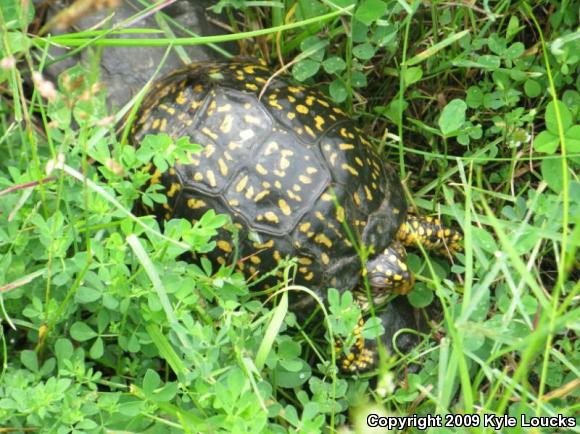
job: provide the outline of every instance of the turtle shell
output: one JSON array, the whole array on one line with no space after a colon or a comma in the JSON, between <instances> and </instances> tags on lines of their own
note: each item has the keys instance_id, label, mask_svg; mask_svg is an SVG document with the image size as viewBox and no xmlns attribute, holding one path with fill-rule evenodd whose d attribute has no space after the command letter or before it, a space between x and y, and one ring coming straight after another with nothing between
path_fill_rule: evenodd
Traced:
<instances>
[{"instance_id":1,"label":"turtle shell","mask_svg":"<svg viewBox=\"0 0 580 434\"><path fill-rule=\"evenodd\" d=\"M405 216L406 205L400 181L396 173L382 161L351 119L316 89L296 84L283 77L276 76L265 66L243 63L218 63L202 65L192 65L174 72L159 81L142 103L132 134L134 144L138 146L146 134L166 133L173 138L189 136L191 142L202 144L203 150L178 163L166 172L154 177L154 182L163 182L168 202L157 213L164 218L178 217L196 221L209 209L230 215L240 232L236 246L227 230L220 233L216 249L208 256L220 264L236 261L247 276L271 270L285 257L296 257L298 265L294 282L316 289L335 287L341 290L354 288L360 279L362 266L356 246L362 244L380 253L389 245Z\"/></svg>"}]
</instances>

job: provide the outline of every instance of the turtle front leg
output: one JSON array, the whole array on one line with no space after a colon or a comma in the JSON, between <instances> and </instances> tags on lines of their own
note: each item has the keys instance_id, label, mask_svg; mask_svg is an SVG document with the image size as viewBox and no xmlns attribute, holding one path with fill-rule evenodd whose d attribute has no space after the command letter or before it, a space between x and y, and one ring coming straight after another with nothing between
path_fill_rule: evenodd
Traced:
<instances>
[{"instance_id":1,"label":"turtle front leg","mask_svg":"<svg viewBox=\"0 0 580 434\"><path fill-rule=\"evenodd\" d=\"M461 250L460 240L463 238L459 231L451 228L445 227L438 218L408 215L405 221L400 227L397 234L397 238L406 246L410 246L421 243L427 249L439 253L444 253L448 251L453 254Z\"/></svg>"}]
</instances>

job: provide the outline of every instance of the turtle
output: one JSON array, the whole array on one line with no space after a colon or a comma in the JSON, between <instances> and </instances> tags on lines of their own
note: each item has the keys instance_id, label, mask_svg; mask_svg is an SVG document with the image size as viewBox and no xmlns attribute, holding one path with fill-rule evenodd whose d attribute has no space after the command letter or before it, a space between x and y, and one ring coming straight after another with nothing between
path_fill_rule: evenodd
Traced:
<instances>
[{"instance_id":1,"label":"turtle","mask_svg":"<svg viewBox=\"0 0 580 434\"><path fill-rule=\"evenodd\" d=\"M368 279L375 304L389 294L408 294L415 280L408 266L405 247L419 243L430 250L454 253L460 249L461 232L445 225L437 218L419 216L407 212L407 203L398 173L380 157L370 141L351 117L316 88L295 82L283 75L276 75L267 66L251 62L215 62L192 64L174 71L158 81L141 102L131 130L131 143L138 147L147 134L167 134L174 139L186 136L203 147L200 153L189 153L186 161L179 161L163 173L154 168L151 182L164 184L167 202L153 211L160 219L181 218L196 221L209 210L229 215L240 233L234 239L228 231L219 232L215 250L207 255L216 264L232 263L238 256L246 259L235 263L248 279L273 269L285 258L294 258L298 267L293 282L313 288L323 299L328 287L356 291L364 275ZM341 369L354 372L363 371L373 365L374 358L359 335L357 343L340 361ZM292 302L294 312L307 309L312 302L310 297L303 297ZM364 246L369 255L365 267L360 259L360 246ZM357 299L364 301L367 294L358 290Z\"/></svg>"}]
</instances>

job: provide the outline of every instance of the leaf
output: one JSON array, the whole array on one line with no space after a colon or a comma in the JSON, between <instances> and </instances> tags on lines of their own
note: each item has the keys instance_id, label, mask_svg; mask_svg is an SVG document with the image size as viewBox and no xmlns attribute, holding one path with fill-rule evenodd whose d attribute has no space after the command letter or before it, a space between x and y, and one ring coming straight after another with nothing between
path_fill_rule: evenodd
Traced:
<instances>
[{"instance_id":1,"label":"leaf","mask_svg":"<svg viewBox=\"0 0 580 434\"><path fill-rule=\"evenodd\" d=\"M375 107L375 111L388 118L394 123L398 125L400 121L401 112L405 111L409 104L406 100L400 101L398 98L391 101L387 107L379 106Z\"/></svg>"},{"instance_id":2,"label":"leaf","mask_svg":"<svg viewBox=\"0 0 580 434\"><path fill-rule=\"evenodd\" d=\"M60 338L56 341L54 348L55 354L60 362L64 360L70 359L72 356L74 351L72 343L68 339Z\"/></svg>"},{"instance_id":3,"label":"leaf","mask_svg":"<svg viewBox=\"0 0 580 434\"><path fill-rule=\"evenodd\" d=\"M538 97L542 92L542 88L538 82L532 79L528 79L524 84L524 89L525 93L528 97L533 98Z\"/></svg>"},{"instance_id":4,"label":"leaf","mask_svg":"<svg viewBox=\"0 0 580 434\"><path fill-rule=\"evenodd\" d=\"M375 49L372 45L368 43L363 43L365 44L358 45L353 48L353 54L358 58L363 60L367 60L371 59L374 55L375 53Z\"/></svg>"},{"instance_id":5,"label":"leaf","mask_svg":"<svg viewBox=\"0 0 580 434\"><path fill-rule=\"evenodd\" d=\"M297 359L296 362L299 362L301 366L292 366L294 369L290 371L278 363L273 371L273 381L278 387L287 388L294 388L300 386L309 380L312 374L310 366L302 359Z\"/></svg>"},{"instance_id":6,"label":"leaf","mask_svg":"<svg viewBox=\"0 0 580 434\"><path fill-rule=\"evenodd\" d=\"M386 3L381 0L364 0L357 9L355 13L355 18L368 26L378 19L382 17L384 14L387 6Z\"/></svg>"},{"instance_id":7,"label":"leaf","mask_svg":"<svg viewBox=\"0 0 580 434\"><path fill-rule=\"evenodd\" d=\"M440 128L443 134L447 136L451 133L459 131L465 122L465 115L467 108L466 103L462 100L458 99L454 99L447 104L444 108L438 122Z\"/></svg>"},{"instance_id":8,"label":"leaf","mask_svg":"<svg viewBox=\"0 0 580 434\"><path fill-rule=\"evenodd\" d=\"M534 149L539 152L543 152L549 154L553 154L559 146L559 138L548 131L543 131L536 136L534 140L533 145Z\"/></svg>"},{"instance_id":9,"label":"leaf","mask_svg":"<svg viewBox=\"0 0 580 434\"><path fill-rule=\"evenodd\" d=\"M261 370L264 366L267 357L272 348L274 342L280 331L284 318L288 311L288 293L286 290L282 295L279 305L273 310L273 315L266 329L265 334L256 355L255 364L258 370Z\"/></svg>"},{"instance_id":10,"label":"leaf","mask_svg":"<svg viewBox=\"0 0 580 434\"><path fill-rule=\"evenodd\" d=\"M20 359L23 365L29 370L33 372L37 372L39 367L38 364L38 360L37 356L35 352L30 350L23 350L20 355Z\"/></svg>"},{"instance_id":11,"label":"leaf","mask_svg":"<svg viewBox=\"0 0 580 434\"><path fill-rule=\"evenodd\" d=\"M327 59L323 62L323 67L327 73L332 74L343 71L346 67L346 65L345 61L341 58L337 56L334 56Z\"/></svg>"},{"instance_id":12,"label":"leaf","mask_svg":"<svg viewBox=\"0 0 580 434\"><path fill-rule=\"evenodd\" d=\"M340 80L336 79L331 84L329 88L329 90L330 94L334 101L338 103L343 102L346 98L348 94L348 91Z\"/></svg>"},{"instance_id":13,"label":"leaf","mask_svg":"<svg viewBox=\"0 0 580 434\"><path fill-rule=\"evenodd\" d=\"M406 88L413 84L414 83L418 82L423 76L423 70L419 67L410 67L405 70L403 76L405 88Z\"/></svg>"},{"instance_id":14,"label":"leaf","mask_svg":"<svg viewBox=\"0 0 580 434\"><path fill-rule=\"evenodd\" d=\"M512 60L517 58L521 56L524 52L525 51L525 47L521 42L517 42L513 44L505 51L504 56Z\"/></svg>"},{"instance_id":15,"label":"leaf","mask_svg":"<svg viewBox=\"0 0 580 434\"><path fill-rule=\"evenodd\" d=\"M559 135L556 114L556 109L554 101L551 101L546 108L545 117L546 126L547 130L555 135ZM561 119L563 130L566 131L572 124L572 116L569 110L562 101L557 101L557 103Z\"/></svg>"},{"instance_id":16,"label":"leaf","mask_svg":"<svg viewBox=\"0 0 580 434\"><path fill-rule=\"evenodd\" d=\"M104 346L103 339L99 336L94 342L90 349L89 354L92 359L98 359L102 357L104 353Z\"/></svg>"},{"instance_id":17,"label":"leaf","mask_svg":"<svg viewBox=\"0 0 580 434\"><path fill-rule=\"evenodd\" d=\"M101 298L101 291L92 288L80 286L75 294L75 299L78 303L83 304L93 302Z\"/></svg>"},{"instance_id":18,"label":"leaf","mask_svg":"<svg viewBox=\"0 0 580 434\"><path fill-rule=\"evenodd\" d=\"M501 39L498 35L494 33L488 39L487 44L490 50L494 53L499 55L503 55L506 49L506 42L502 37Z\"/></svg>"},{"instance_id":19,"label":"leaf","mask_svg":"<svg viewBox=\"0 0 580 434\"><path fill-rule=\"evenodd\" d=\"M299 81L303 81L311 77L317 73L320 68L320 62L313 60L309 59L305 59L294 65L292 70L292 74L295 79Z\"/></svg>"},{"instance_id":20,"label":"leaf","mask_svg":"<svg viewBox=\"0 0 580 434\"><path fill-rule=\"evenodd\" d=\"M498 250L497 245L492 235L487 231L478 227L472 227L473 236L474 240L477 244L480 247L484 250L490 253L494 253Z\"/></svg>"},{"instance_id":21,"label":"leaf","mask_svg":"<svg viewBox=\"0 0 580 434\"><path fill-rule=\"evenodd\" d=\"M580 152L580 125L574 125L568 129L565 133L566 140L565 138L566 147L567 151L573 153Z\"/></svg>"},{"instance_id":22,"label":"leaf","mask_svg":"<svg viewBox=\"0 0 580 434\"><path fill-rule=\"evenodd\" d=\"M483 103L484 99L484 94L482 90L476 86L471 86L467 91L466 97L466 101L467 105L471 108L476 108L480 107Z\"/></svg>"},{"instance_id":23,"label":"leaf","mask_svg":"<svg viewBox=\"0 0 580 434\"><path fill-rule=\"evenodd\" d=\"M560 158L550 158L542 160L541 169L542 176L550 188L558 194L562 191L563 187L562 164Z\"/></svg>"},{"instance_id":24,"label":"leaf","mask_svg":"<svg viewBox=\"0 0 580 434\"><path fill-rule=\"evenodd\" d=\"M166 402L170 401L174 398L177 393L178 389L178 382L171 382L164 385L161 389L156 391L151 398L156 402Z\"/></svg>"},{"instance_id":25,"label":"leaf","mask_svg":"<svg viewBox=\"0 0 580 434\"><path fill-rule=\"evenodd\" d=\"M417 308L422 308L428 306L432 303L434 296L433 291L426 286L425 284L421 283L417 283L413 288L412 292L408 295L408 299L411 305Z\"/></svg>"},{"instance_id":26,"label":"leaf","mask_svg":"<svg viewBox=\"0 0 580 434\"><path fill-rule=\"evenodd\" d=\"M367 79L365 74L360 71L353 71L351 77L351 82L353 87L361 88L367 86Z\"/></svg>"},{"instance_id":27,"label":"leaf","mask_svg":"<svg viewBox=\"0 0 580 434\"><path fill-rule=\"evenodd\" d=\"M26 2L10 0L0 0L0 9L2 12L2 20L3 26L6 30L17 29L23 29L31 22L34 17L34 13L33 2Z\"/></svg>"},{"instance_id":28,"label":"leaf","mask_svg":"<svg viewBox=\"0 0 580 434\"><path fill-rule=\"evenodd\" d=\"M155 371L151 369L147 369L147 370L143 379L143 390L146 395L152 395L155 390L160 386L161 380L159 374Z\"/></svg>"},{"instance_id":29,"label":"leaf","mask_svg":"<svg viewBox=\"0 0 580 434\"><path fill-rule=\"evenodd\" d=\"M80 342L86 341L91 339L97 336L97 333L86 324L82 322L75 322L70 329L70 335L76 340Z\"/></svg>"}]
</instances>

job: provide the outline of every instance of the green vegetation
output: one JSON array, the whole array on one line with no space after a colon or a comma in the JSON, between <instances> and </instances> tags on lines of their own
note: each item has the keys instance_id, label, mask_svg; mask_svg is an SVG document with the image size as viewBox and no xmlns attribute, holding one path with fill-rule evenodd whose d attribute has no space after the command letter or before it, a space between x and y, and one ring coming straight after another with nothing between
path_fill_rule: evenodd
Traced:
<instances>
[{"instance_id":1,"label":"green vegetation","mask_svg":"<svg viewBox=\"0 0 580 434\"><path fill-rule=\"evenodd\" d=\"M220 0L213 8L224 13L235 33L229 36L175 38L172 21L160 16L160 30L103 28L57 36L30 32L34 11L31 1L0 0L0 355L0 432L33 432L307 432L363 430L368 412L404 415L483 413L540 416L580 414L579 266L580 224L580 62L579 3L567 0L470 2L381 0ZM206 261L188 263L182 260L184 251L206 252L216 247L212 237L229 219L211 212L197 224L173 219L161 231L154 219L131 214L137 199L149 203L164 200L159 187L143 190L151 176L142 167L152 161L158 167L169 167L182 152L200 148L186 139L173 143L165 135L153 136L137 151L126 144L128 129L116 131L130 107L109 114L97 72L102 47L162 45L179 51L180 45L215 44L232 39L243 41L244 55L267 59L275 68L283 63L296 80L318 86L359 121L385 159L398 168L409 192L410 205L424 214L437 214L463 227L465 249L452 263L419 251L408 258L418 282L408 299L418 308L440 302L444 315L411 353L386 355L379 370L359 377L343 377L334 372L333 333L349 338L360 311L352 303L352 295L331 290L327 315L317 335L301 329L289 308L287 294L308 289L284 285L272 307L229 267L216 268ZM40 74L52 60L47 47L56 44L74 48L64 58L80 50L92 50L94 60L67 70L54 85ZM164 32L160 39L113 39L115 33L147 34ZM367 337L377 336L382 330L372 319L364 332ZM431 432L450 433L458 429L440 428ZM468 432L494 432L481 426ZM288 261L285 275L296 265Z\"/></svg>"}]
</instances>

